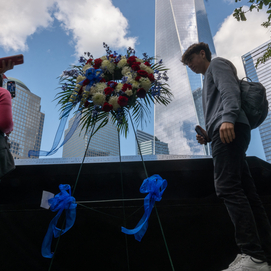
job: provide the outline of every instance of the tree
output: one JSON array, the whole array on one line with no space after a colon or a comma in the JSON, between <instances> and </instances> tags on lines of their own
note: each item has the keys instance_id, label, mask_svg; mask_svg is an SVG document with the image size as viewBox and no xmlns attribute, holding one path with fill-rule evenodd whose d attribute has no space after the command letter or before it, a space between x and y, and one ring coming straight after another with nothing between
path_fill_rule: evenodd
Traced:
<instances>
[{"instance_id":1,"label":"tree","mask_svg":"<svg viewBox=\"0 0 271 271\"><path fill-rule=\"evenodd\" d=\"M263 22L262 25L263 27L268 28L271 24L271 0L250 0L247 2L251 4L248 10L244 10L242 5L240 8L236 8L234 11L233 15L237 20L238 21L246 21L247 19L245 14L248 12L253 12L251 11L255 10L259 11L263 9L263 7L267 7L267 11L266 12L268 16L267 21ZM262 57L258 58L256 63L256 67L261 63L265 63L270 57L271 59L271 47L270 44L267 50ZM242 0L240 0L235 0L235 2L238 2Z\"/></svg>"}]
</instances>

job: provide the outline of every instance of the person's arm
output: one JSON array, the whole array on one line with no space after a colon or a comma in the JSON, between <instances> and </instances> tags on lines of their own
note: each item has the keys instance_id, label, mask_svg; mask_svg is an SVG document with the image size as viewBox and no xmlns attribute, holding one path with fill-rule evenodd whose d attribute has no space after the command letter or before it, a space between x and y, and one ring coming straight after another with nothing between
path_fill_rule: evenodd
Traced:
<instances>
[{"instance_id":1,"label":"person's arm","mask_svg":"<svg viewBox=\"0 0 271 271\"><path fill-rule=\"evenodd\" d=\"M4 59L2 62L2 68L0 68L0 74L2 74L9 70L13 69L14 65L14 63L9 60L8 65L6 65Z\"/></svg>"},{"instance_id":2,"label":"person's arm","mask_svg":"<svg viewBox=\"0 0 271 271\"><path fill-rule=\"evenodd\" d=\"M9 134L13 129L12 110L11 96L9 92L6 89L0 88L0 131L2 131L4 133Z\"/></svg>"},{"instance_id":3,"label":"person's arm","mask_svg":"<svg viewBox=\"0 0 271 271\"><path fill-rule=\"evenodd\" d=\"M235 138L234 126L237 119L239 115L241 107L241 100L239 84L237 76L235 67L231 63L218 59L213 66L212 73L215 85L220 93L223 106L222 123L220 130L220 138L223 143L228 143L232 142Z\"/></svg>"}]
</instances>

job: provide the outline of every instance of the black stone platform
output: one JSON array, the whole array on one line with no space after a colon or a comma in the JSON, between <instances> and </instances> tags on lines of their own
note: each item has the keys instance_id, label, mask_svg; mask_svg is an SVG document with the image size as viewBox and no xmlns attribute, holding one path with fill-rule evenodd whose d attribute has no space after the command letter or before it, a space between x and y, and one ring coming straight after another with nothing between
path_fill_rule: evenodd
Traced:
<instances>
[{"instance_id":1,"label":"black stone platform","mask_svg":"<svg viewBox=\"0 0 271 271\"><path fill-rule=\"evenodd\" d=\"M133 236L127 236L127 247L125 240L125 236L120 230L124 223L124 208L127 228L134 228L144 213L143 206L143 198L147 195L139 193L139 188L146 177L142 162L123 158L121 166L123 174L123 188L125 201L123 209L120 163L111 158L92 159L88 158L83 166L74 196L85 207L78 205L75 226L61 237L51 270L59 271L76 270L115 271L164 270L172 270L168 255L169 251L176 271L218 271L226 268L238 252L234 239L234 230L223 203L216 198L213 185L213 170L211 158L190 159L173 157L154 159L150 156L145 163L149 175L158 174L169 182L161 201L156 204L164 233L168 246L167 252L155 210L151 214L148 230L141 242L136 241ZM47 271L51 260L42 258L40 251L42 242L49 224L55 213L39 207L43 189L55 194L59 193L58 184L70 184L73 188L80 165L80 159L76 161L59 159L17 161L17 169L1 180L0 187L0 271ZM258 190L271 219L271 165L255 157L249 157L248 161ZM54 239L52 250L56 243ZM127 264L127 253L129 261Z\"/></svg>"}]
</instances>

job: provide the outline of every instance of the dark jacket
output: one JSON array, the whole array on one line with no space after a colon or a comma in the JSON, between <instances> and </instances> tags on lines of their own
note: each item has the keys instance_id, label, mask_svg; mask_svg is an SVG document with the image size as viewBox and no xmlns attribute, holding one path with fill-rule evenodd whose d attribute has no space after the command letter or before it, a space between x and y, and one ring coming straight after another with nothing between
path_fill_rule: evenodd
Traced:
<instances>
[{"instance_id":1,"label":"dark jacket","mask_svg":"<svg viewBox=\"0 0 271 271\"><path fill-rule=\"evenodd\" d=\"M205 74L203 82L202 97L203 108L207 133L212 140L213 132L218 129L223 122L227 122L235 124L237 122L243 123L249 125L249 122L244 112L241 107L241 100L240 91L236 68L231 62L223 58L217 57L212 60Z\"/></svg>"}]
</instances>

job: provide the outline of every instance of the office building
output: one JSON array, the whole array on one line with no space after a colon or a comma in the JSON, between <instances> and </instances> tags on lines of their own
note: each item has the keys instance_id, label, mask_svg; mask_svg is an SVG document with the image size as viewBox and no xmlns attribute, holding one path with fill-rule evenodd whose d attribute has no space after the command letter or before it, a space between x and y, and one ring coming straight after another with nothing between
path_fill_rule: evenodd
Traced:
<instances>
[{"instance_id":1,"label":"office building","mask_svg":"<svg viewBox=\"0 0 271 271\"><path fill-rule=\"evenodd\" d=\"M14 81L16 85L16 96L12 100L12 108L14 127L12 132L9 137L11 144L10 150L15 160L16 159L29 159L28 155L28 151L31 150L39 151L41 143L44 121L45 114L41 112L41 98L36 95L30 91L26 85L18 79L9 77L7 82ZM38 158L37 156L32 158ZM4 86L6 89L7 85Z\"/></svg>"},{"instance_id":2,"label":"office building","mask_svg":"<svg viewBox=\"0 0 271 271\"><path fill-rule=\"evenodd\" d=\"M204 0L196 0L192 1L182 0L156 0L155 15L155 55L158 59L162 59L166 67L169 68L168 74L169 78L169 86L174 98L168 106L160 105L155 105L154 124L154 134L162 141L168 143L169 151L170 154L188 155L203 155L208 153L204 146L199 145L196 140L195 125L200 124L204 129L205 125L202 122L202 105L201 100L197 99L200 94L202 86L202 75L193 73L190 69L182 64L180 60L186 49L193 43L202 42L208 43L213 56L216 54L204 4Z\"/></svg>"},{"instance_id":3,"label":"office building","mask_svg":"<svg viewBox=\"0 0 271 271\"><path fill-rule=\"evenodd\" d=\"M271 80L270 76L271 72L271 59L267 60L265 64L259 64L257 68L255 66L258 58L262 56L268 47L271 46L271 40L270 40L242 56L242 59L246 74L246 76L250 78L253 81L262 83L266 89L267 98L270 106L271 104ZM259 128L259 130L266 158L269 163L271 162L271 116L270 111L266 119Z\"/></svg>"},{"instance_id":4,"label":"office building","mask_svg":"<svg viewBox=\"0 0 271 271\"><path fill-rule=\"evenodd\" d=\"M119 156L118 134L116 126L110 120L107 125L100 129L94 135L91 139L86 155L87 157L94 156ZM85 135L85 129L81 130L82 125L79 125L70 139L64 144L63 149L63 153L62 158L77 157L83 157L85 153L88 143L91 132L90 129ZM65 136L71 128L75 118L75 116L69 120L68 128L65 131ZM99 122L96 125L97 128L99 126Z\"/></svg>"},{"instance_id":5,"label":"office building","mask_svg":"<svg viewBox=\"0 0 271 271\"><path fill-rule=\"evenodd\" d=\"M140 130L138 130L137 129L136 134L138 140L138 144L136 140L136 145L137 155L141 155L140 154L138 146L139 144L142 156L143 155L150 155L165 154L169 154L168 144L160 141L157 137L154 137L154 136Z\"/></svg>"}]
</instances>

